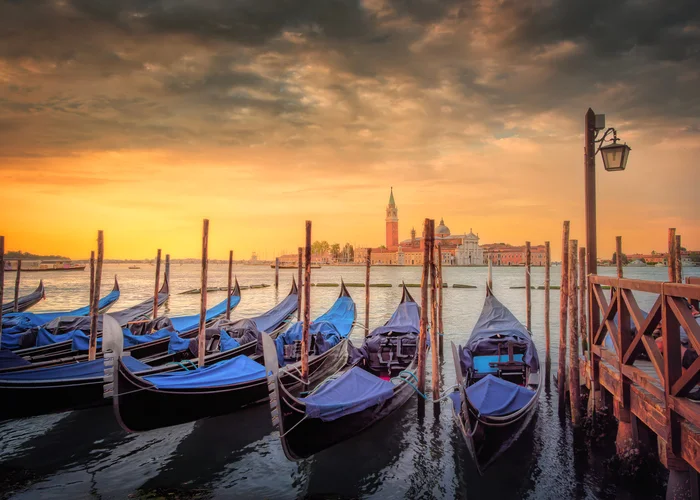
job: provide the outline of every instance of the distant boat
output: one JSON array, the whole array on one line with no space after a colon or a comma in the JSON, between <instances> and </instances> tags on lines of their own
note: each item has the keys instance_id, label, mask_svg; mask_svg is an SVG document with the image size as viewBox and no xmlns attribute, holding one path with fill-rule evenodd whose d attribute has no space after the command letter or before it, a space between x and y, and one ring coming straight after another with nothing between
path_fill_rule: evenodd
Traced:
<instances>
[{"instance_id":1,"label":"distant boat","mask_svg":"<svg viewBox=\"0 0 700 500\"><path fill-rule=\"evenodd\" d=\"M666 264L662 262L659 262L655 264L655 267L667 267L667 265Z\"/></svg>"},{"instance_id":2,"label":"distant boat","mask_svg":"<svg viewBox=\"0 0 700 500\"><path fill-rule=\"evenodd\" d=\"M128 269L140 269L140 267L135 265L131 265L133 266L129 266Z\"/></svg>"},{"instance_id":3,"label":"distant boat","mask_svg":"<svg viewBox=\"0 0 700 500\"><path fill-rule=\"evenodd\" d=\"M78 264L70 261L35 260L22 261L21 272L37 272L60 271L82 271L86 268L86 264ZM6 261L5 268L6 271L17 271L17 261L14 262L14 266L11 262Z\"/></svg>"},{"instance_id":4,"label":"distant boat","mask_svg":"<svg viewBox=\"0 0 700 500\"><path fill-rule=\"evenodd\" d=\"M637 259L627 264L627 267L646 267L647 265L646 263L641 260Z\"/></svg>"}]
</instances>

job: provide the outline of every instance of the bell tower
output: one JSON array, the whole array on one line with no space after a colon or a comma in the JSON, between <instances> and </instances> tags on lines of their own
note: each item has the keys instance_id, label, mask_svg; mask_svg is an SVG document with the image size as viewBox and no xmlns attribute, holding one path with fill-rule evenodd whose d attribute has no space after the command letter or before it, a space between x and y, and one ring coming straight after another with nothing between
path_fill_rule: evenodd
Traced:
<instances>
[{"instance_id":1,"label":"bell tower","mask_svg":"<svg viewBox=\"0 0 700 500\"><path fill-rule=\"evenodd\" d=\"M386 249L394 249L398 248L399 241L398 232L398 213L393 194L393 188L392 186L389 202L386 209Z\"/></svg>"}]
</instances>

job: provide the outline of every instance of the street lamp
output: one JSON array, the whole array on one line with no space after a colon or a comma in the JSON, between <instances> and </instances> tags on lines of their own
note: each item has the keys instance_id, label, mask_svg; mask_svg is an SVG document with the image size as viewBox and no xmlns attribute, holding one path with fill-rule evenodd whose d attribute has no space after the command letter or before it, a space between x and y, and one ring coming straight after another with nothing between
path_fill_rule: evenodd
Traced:
<instances>
[{"instance_id":1,"label":"street lamp","mask_svg":"<svg viewBox=\"0 0 700 500\"><path fill-rule=\"evenodd\" d=\"M611 127L606 130L602 138L594 141L600 144L597 151L600 151L602 157L605 170L610 171L621 171L625 169L631 148L626 144L617 144L619 140L617 136L617 131ZM596 115L597 122L602 122L604 128L605 119L603 115ZM603 145L611 132L614 138L607 140L613 144ZM596 129L596 136L599 130L600 129Z\"/></svg>"}]
</instances>

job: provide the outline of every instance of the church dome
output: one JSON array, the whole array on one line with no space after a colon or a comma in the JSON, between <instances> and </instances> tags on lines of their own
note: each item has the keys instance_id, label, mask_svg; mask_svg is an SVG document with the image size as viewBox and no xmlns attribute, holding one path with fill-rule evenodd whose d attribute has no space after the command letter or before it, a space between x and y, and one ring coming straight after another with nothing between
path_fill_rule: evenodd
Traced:
<instances>
[{"instance_id":1,"label":"church dome","mask_svg":"<svg viewBox=\"0 0 700 500\"><path fill-rule=\"evenodd\" d=\"M444 219L443 221L442 217L439 225L436 229L435 232L436 236L443 237L450 236L450 231L448 227L444 224Z\"/></svg>"}]
</instances>

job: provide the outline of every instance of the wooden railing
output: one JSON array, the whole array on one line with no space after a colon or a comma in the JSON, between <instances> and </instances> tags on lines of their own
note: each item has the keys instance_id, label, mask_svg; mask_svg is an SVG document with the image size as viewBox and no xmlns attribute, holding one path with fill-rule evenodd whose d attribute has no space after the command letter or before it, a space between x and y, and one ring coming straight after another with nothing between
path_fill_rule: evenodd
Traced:
<instances>
[{"instance_id":1,"label":"wooden railing","mask_svg":"<svg viewBox=\"0 0 700 500\"><path fill-rule=\"evenodd\" d=\"M700 354L700 328L688 306L700 300L700 278L688 279L686 284L636 280L591 275L589 279L589 313L591 320L590 341L590 374L592 385L597 388L601 377L600 363L601 359L619 371L619 382L603 383L607 387L615 387L616 414L621 421L628 421L631 411L667 443L668 455L664 462L682 457L698 469L699 459L689 460L688 453L683 453L682 439L688 439L688 433L680 427L684 420L700 429L700 406L685 398L700 380L700 357L683 371L682 363L680 327L686 332L691 347ZM633 365L641 351L646 352L656 373L658 381ZM654 303L645 317L632 292L647 292L656 296ZM631 390L634 385L642 388L651 397L641 398L635 391L634 406L631 400ZM615 347L614 353L601 347L608 333ZM663 349L659 349L652 333L660 327ZM632 332L632 323L637 331Z\"/></svg>"}]
</instances>

